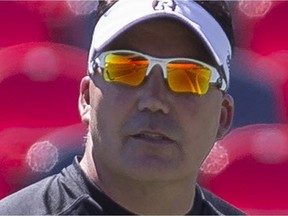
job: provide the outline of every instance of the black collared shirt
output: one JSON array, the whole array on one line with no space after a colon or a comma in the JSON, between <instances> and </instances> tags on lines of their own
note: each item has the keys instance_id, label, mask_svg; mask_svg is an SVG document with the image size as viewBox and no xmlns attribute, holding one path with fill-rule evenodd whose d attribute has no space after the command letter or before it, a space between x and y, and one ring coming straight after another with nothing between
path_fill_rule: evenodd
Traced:
<instances>
[{"instance_id":1,"label":"black collared shirt","mask_svg":"<svg viewBox=\"0 0 288 216\"><path fill-rule=\"evenodd\" d=\"M75 158L73 164L64 169L58 174L44 179L5 198L0 201L0 215L7 215L11 214L16 215L43 215L47 214L54 215L128 215L133 214L113 201L90 182L81 169L79 163L79 159ZM196 195L193 207L188 214L193 215L243 215L243 213L217 197L197 185L196 190Z\"/></svg>"}]
</instances>

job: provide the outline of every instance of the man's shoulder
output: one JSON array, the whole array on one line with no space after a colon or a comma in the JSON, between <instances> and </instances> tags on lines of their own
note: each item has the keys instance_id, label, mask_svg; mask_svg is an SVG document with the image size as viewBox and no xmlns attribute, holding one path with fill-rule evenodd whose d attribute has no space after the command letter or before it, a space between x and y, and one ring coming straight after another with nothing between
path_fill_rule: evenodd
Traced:
<instances>
[{"instance_id":1,"label":"man's shoulder","mask_svg":"<svg viewBox=\"0 0 288 216\"><path fill-rule=\"evenodd\" d=\"M204 200L206 208L207 209L209 209L209 212L205 212L206 215L210 214L229 215L245 215L245 213L238 209L236 207L225 201L219 197L205 189L201 187L197 188L199 189L203 200Z\"/></svg>"},{"instance_id":2,"label":"man's shoulder","mask_svg":"<svg viewBox=\"0 0 288 216\"><path fill-rule=\"evenodd\" d=\"M46 199L51 199L47 193L47 186L52 183L55 176L51 176L31 185L24 188L6 197L0 201L0 214L47 214L45 206Z\"/></svg>"},{"instance_id":3,"label":"man's shoulder","mask_svg":"<svg viewBox=\"0 0 288 216\"><path fill-rule=\"evenodd\" d=\"M69 175L68 166L67 170L66 167L61 173L48 177L21 190L5 198L0 201L0 214L27 215L35 214L39 215L48 214L60 214L74 207L85 199L89 199L89 195L82 191L77 185L78 183L72 180Z\"/></svg>"}]
</instances>

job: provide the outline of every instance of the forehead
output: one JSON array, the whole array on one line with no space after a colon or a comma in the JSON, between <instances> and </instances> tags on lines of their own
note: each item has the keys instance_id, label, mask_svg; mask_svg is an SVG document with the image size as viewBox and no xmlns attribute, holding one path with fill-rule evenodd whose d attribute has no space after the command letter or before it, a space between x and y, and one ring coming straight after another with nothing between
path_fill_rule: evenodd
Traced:
<instances>
[{"instance_id":1,"label":"forehead","mask_svg":"<svg viewBox=\"0 0 288 216\"><path fill-rule=\"evenodd\" d=\"M198 60L203 60L209 63L212 61L207 48L203 43L198 37L194 31L187 27L187 25L175 19L169 18L157 18L143 21L133 26L117 37L105 48L108 49L129 49L147 53L153 55L153 52L157 51L157 55L160 57L173 57L168 55L173 55L187 57L192 57L200 59Z\"/></svg>"}]
</instances>

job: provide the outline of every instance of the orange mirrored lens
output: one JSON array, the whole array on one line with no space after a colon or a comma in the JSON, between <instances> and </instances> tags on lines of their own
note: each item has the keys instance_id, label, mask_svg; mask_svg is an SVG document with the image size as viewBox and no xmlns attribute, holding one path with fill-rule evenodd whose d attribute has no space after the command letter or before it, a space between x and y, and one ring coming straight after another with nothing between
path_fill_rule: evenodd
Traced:
<instances>
[{"instance_id":1,"label":"orange mirrored lens","mask_svg":"<svg viewBox=\"0 0 288 216\"><path fill-rule=\"evenodd\" d=\"M176 92L188 92L196 94L201 95L205 94L208 90L209 86L209 82L211 75L211 71L207 68L205 66L199 65L195 63L185 62L180 62L182 61L178 62L170 62L167 67L167 74L168 84L171 89L172 90Z\"/></svg>"},{"instance_id":2,"label":"orange mirrored lens","mask_svg":"<svg viewBox=\"0 0 288 216\"><path fill-rule=\"evenodd\" d=\"M149 62L145 58L138 55L133 54L121 53L114 53L112 54L108 54L105 58L104 79L109 82L120 82L118 83L126 84L132 86L137 86L141 84L145 77Z\"/></svg>"}]
</instances>

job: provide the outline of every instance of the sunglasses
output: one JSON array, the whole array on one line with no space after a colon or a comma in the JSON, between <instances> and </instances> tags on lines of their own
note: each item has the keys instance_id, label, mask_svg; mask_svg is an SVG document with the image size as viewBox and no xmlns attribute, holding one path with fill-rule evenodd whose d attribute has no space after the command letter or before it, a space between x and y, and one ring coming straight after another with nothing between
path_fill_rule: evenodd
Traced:
<instances>
[{"instance_id":1,"label":"sunglasses","mask_svg":"<svg viewBox=\"0 0 288 216\"><path fill-rule=\"evenodd\" d=\"M94 66L99 67L103 70L103 76L105 81L109 82L113 82L135 87L142 84L146 76L148 76L152 69L155 65L160 65L162 69L164 77L169 87L173 92L180 93L192 93L198 95L204 95L209 90L209 84L217 84L217 86L221 86L222 82L222 78L215 67L194 59L184 58L157 58L134 51L124 50L117 50L115 51L107 51L100 54L96 59ZM93 69L95 72L95 67Z\"/></svg>"}]
</instances>

